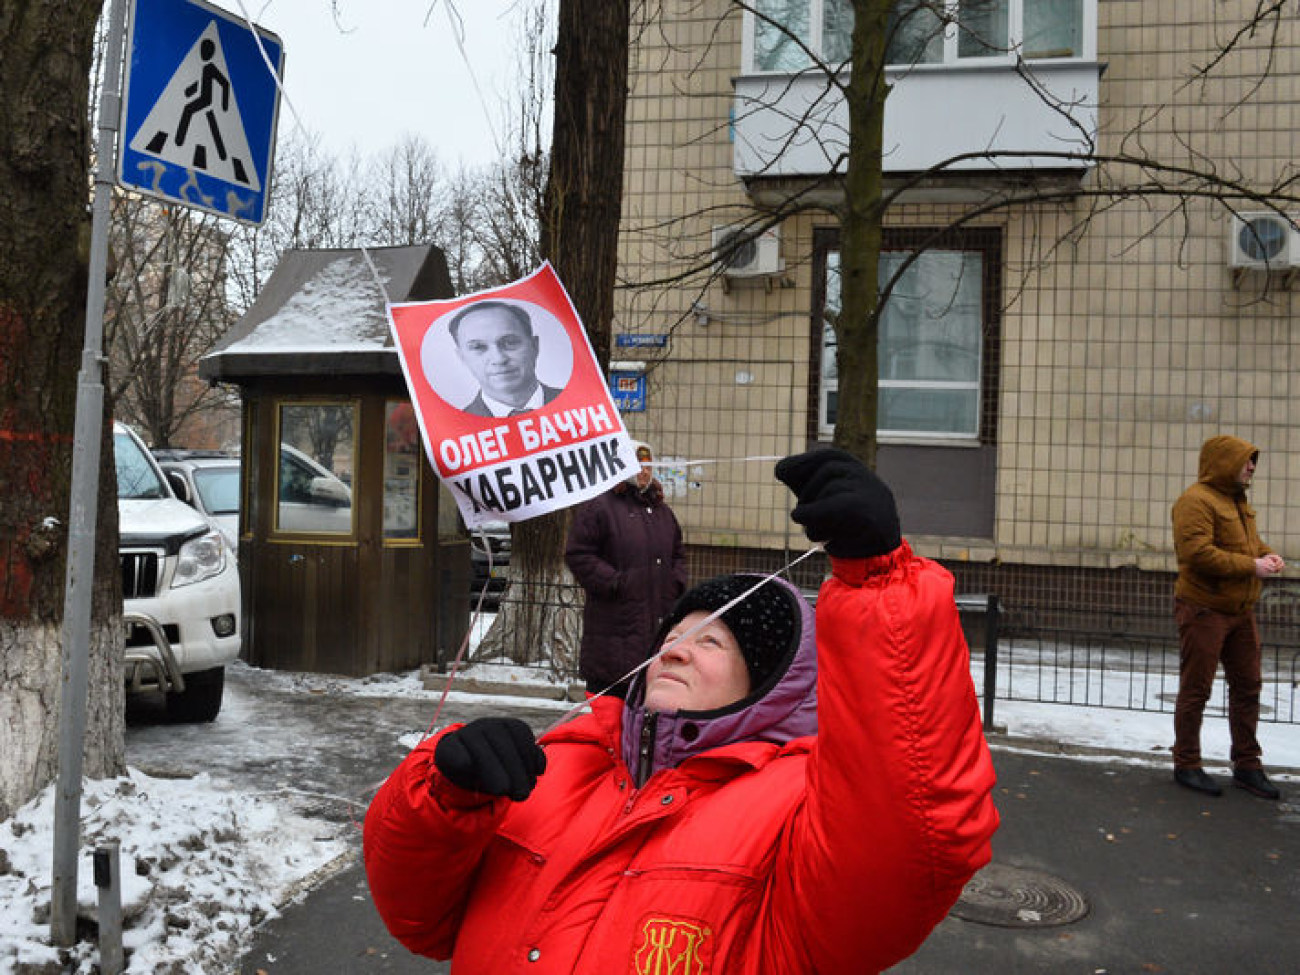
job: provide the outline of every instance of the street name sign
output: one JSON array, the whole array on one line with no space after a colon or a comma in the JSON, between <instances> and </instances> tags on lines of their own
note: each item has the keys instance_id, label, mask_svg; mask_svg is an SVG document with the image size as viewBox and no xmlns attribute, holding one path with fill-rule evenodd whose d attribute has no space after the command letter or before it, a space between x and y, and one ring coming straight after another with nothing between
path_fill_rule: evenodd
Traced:
<instances>
[{"instance_id":1,"label":"street name sign","mask_svg":"<svg viewBox=\"0 0 1300 975\"><path fill-rule=\"evenodd\" d=\"M266 216L279 103L279 78L283 77L284 47L275 34L202 0L134 0L128 29L117 170L118 183L137 191L253 225L260 225Z\"/></svg>"}]
</instances>

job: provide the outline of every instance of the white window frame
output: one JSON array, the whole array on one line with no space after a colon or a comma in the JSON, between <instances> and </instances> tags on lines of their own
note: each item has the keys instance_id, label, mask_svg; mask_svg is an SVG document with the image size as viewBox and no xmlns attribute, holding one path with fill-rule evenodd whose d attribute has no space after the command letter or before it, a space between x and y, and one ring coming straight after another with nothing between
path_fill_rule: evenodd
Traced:
<instances>
[{"instance_id":1,"label":"white window frame","mask_svg":"<svg viewBox=\"0 0 1300 975\"><path fill-rule=\"evenodd\" d=\"M890 71L919 70L950 70L955 68L984 65L993 66L1013 66L1019 60L1023 42L1024 5L1029 0L1008 0L1009 51L985 57L958 57L958 31L954 22L945 28L943 61L939 63L923 63L915 65L889 65ZM1080 61L1095 61L1097 54L1097 0L1082 0L1081 49L1072 56L1057 58L1034 58L1029 61L1033 64ZM742 62L744 73L751 75L786 75L802 73L798 71L762 71L755 66L757 17L748 8L744 13L742 36ZM806 0L809 5L810 47L820 55L825 0ZM955 19L958 0L946 0L950 15ZM810 66L800 71L816 70Z\"/></svg>"},{"instance_id":2,"label":"white window frame","mask_svg":"<svg viewBox=\"0 0 1300 975\"><path fill-rule=\"evenodd\" d=\"M897 380L878 377L878 389L931 389L949 391L975 391L976 411L975 431L893 430L877 425L878 442L960 446L973 446L979 443L982 418L985 374L983 359L985 353L984 342L986 297L982 297L980 305L977 379L972 381L952 380ZM835 427L828 420L828 401L831 394L838 392L838 374L828 377L826 366L827 346L824 332L819 347L820 363L818 369L819 382L817 393L817 431L819 440L833 439ZM824 313L830 296L830 267L833 254L837 259L841 252L841 245L827 248L822 259L823 289L821 299L820 318L823 329L829 329ZM969 248L946 246L938 250L979 252L985 261L989 257L985 248L975 247ZM907 248L889 247L889 251L901 251Z\"/></svg>"}]
</instances>

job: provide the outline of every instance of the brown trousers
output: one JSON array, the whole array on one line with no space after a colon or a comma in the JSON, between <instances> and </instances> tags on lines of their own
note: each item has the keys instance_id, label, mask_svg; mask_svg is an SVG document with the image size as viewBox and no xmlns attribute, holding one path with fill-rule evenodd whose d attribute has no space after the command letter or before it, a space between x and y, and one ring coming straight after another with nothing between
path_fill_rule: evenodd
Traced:
<instances>
[{"instance_id":1,"label":"brown trousers","mask_svg":"<svg viewBox=\"0 0 1300 975\"><path fill-rule=\"evenodd\" d=\"M1258 630L1253 611L1238 615L1229 615L1176 598L1175 614L1180 640L1180 681L1174 716L1175 738L1173 756L1175 768L1201 767L1200 733L1204 708L1211 694L1218 666L1222 664L1228 692L1228 719L1231 742L1230 758L1235 769L1260 769L1262 752L1256 734L1260 710L1261 674L1261 654Z\"/></svg>"}]
</instances>

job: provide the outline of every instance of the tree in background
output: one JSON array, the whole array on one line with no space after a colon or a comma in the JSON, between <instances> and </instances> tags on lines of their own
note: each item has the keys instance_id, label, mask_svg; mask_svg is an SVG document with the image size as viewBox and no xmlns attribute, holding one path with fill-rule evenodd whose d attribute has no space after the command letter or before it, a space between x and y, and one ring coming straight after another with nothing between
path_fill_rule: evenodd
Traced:
<instances>
[{"instance_id":1,"label":"tree in background","mask_svg":"<svg viewBox=\"0 0 1300 975\"><path fill-rule=\"evenodd\" d=\"M840 213L843 241L841 264L842 312L834 324L840 395L834 443L861 458L870 467L875 468L878 404L879 274L883 211L883 149L885 104L889 88L884 73L890 16L896 0L852 0L854 23L851 36L850 73L845 93L849 122L849 146L844 179L844 202Z\"/></svg>"},{"instance_id":2,"label":"tree in background","mask_svg":"<svg viewBox=\"0 0 1300 975\"><path fill-rule=\"evenodd\" d=\"M241 225L231 229L231 247L226 261L233 320L250 307L287 249L344 248L377 242L368 238L368 210L363 191L367 174L363 161L355 152L339 159L321 148L319 136L299 130L279 134L266 221L259 227Z\"/></svg>"},{"instance_id":3,"label":"tree in background","mask_svg":"<svg viewBox=\"0 0 1300 975\"><path fill-rule=\"evenodd\" d=\"M603 370L608 367L621 207L628 68L630 11L626 0L560 0L554 62L554 111L549 172L543 196L540 253L553 264L575 306ZM517 659L535 660L539 654L561 673L572 672L578 637L578 592L562 559L571 514L566 510L516 523L512 532L511 585L491 632L480 645L480 655L488 657L500 650Z\"/></svg>"},{"instance_id":4,"label":"tree in background","mask_svg":"<svg viewBox=\"0 0 1300 975\"><path fill-rule=\"evenodd\" d=\"M365 205L370 236L391 246L424 244L448 237L449 197L452 191L435 152L422 137L406 135L370 165L374 187Z\"/></svg>"},{"instance_id":5,"label":"tree in background","mask_svg":"<svg viewBox=\"0 0 1300 975\"><path fill-rule=\"evenodd\" d=\"M519 63L517 85L510 107L505 149L499 162L482 172L464 196L475 205L468 222L481 258L482 277L497 284L516 280L532 272L541 263L540 238L551 161L548 149L551 123L549 112L554 81L553 54L553 2L540 0L520 9L516 46Z\"/></svg>"},{"instance_id":6,"label":"tree in background","mask_svg":"<svg viewBox=\"0 0 1300 975\"><path fill-rule=\"evenodd\" d=\"M4 739L0 754L0 820L38 793L54 777L58 747L61 641L77 378L83 349L89 238L89 81L99 0L42 0L5 6L0 16L0 269L0 545L0 721ZM121 597L116 561L117 521L111 425L106 423L99 496L96 587L93 591L84 772L93 778L117 775L124 768Z\"/></svg>"},{"instance_id":7,"label":"tree in background","mask_svg":"<svg viewBox=\"0 0 1300 975\"><path fill-rule=\"evenodd\" d=\"M239 404L229 393L197 379L196 362L224 334L233 320L228 303L225 263L230 235L217 217L132 194L119 192L114 200L111 245L117 267L105 300L105 346L110 362L109 400L115 417L134 426L152 446L220 446L239 437Z\"/></svg>"}]
</instances>

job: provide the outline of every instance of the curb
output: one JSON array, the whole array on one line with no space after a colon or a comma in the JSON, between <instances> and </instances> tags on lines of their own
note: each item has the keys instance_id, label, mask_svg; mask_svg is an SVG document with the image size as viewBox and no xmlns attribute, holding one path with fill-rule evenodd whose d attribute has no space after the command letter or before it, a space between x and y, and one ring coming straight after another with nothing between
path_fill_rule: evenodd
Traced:
<instances>
[{"instance_id":1,"label":"curb","mask_svg":"<svg viewBox=\"0 0 1300 975\"><path fill-rule=\"evenodd\" d=\"M481 679L458 672L453 687L455 691L464 693L535 698L545 700L577 703L585 699L585 688L579 684L566 685ZM440 691L447 680L447 674L438 672L426 664L420 667L420 681L425 690Z\"/></svg>"},{"instance_id":2,"label":"curb","mask_svg":"<svg viewBox=\"0 0 1300 975\"><path fill-rule=\"evenodd\" d=\"M997 732L986 732L985 736L991 749L1041 754L1050 757L1116 759L1131 761L1145 765L1167 768L1172 776L1173 764L1167 748L1161 747L1145 751L1098 746L1032 737L1019 737ZM1272 765L1265 762L1265 768L1270 777L1300 781L1300 768ZM1208 760L1203 763L1206 770L1231 775L1231 763L1221 760Z\"/></svg>"}]
</instances>

